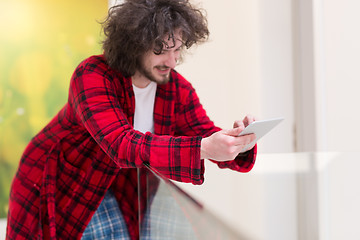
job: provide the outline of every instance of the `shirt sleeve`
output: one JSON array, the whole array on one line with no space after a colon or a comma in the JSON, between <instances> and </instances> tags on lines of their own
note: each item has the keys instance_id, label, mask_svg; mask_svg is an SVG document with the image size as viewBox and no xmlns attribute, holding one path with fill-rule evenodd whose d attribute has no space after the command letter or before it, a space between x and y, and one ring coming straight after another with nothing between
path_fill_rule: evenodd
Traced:
<instances>
[{"instance_id":1,"label":"shirt sleeve","mask_svg":"<svg viewBox=\"0 0 360 240\"><path fill-rule=\"evenodd\" d=\"M200 155L201 137L197 136L181 136L177 137L169 136L161 136L148 133L144 134L133 129L122 109L111 76L106 75L106 71L95 64L83 63L74 73L71 81L69 97L69 103L81 123L101 148L119 167L126 168L135 168L142 167L145 162L165 177L178 181L199 184L203 182L203 164L200 160Z\"/></svg>"},{"instance_id":2,"label":"shirt sleeve","mask_svg":"<svg viewBox=\"0 0 360 240\"><path fill-rule=\"evenodd\" d=\"M244 153L239 154L233 161L218 162L213 160L211 161L215 163L221 168L228 168L236 171L243 172L249 172L253 167L255 163L257 152L257 145L255 145L252 149Z\"/></svg>"}]
</instances>

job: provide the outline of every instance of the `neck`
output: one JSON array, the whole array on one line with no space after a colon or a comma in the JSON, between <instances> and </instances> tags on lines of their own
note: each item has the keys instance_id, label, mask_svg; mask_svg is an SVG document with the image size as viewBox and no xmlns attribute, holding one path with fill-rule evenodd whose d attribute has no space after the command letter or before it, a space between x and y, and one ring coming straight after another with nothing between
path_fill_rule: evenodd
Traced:
<instances>
[{"instance_id":1,"label":"neck","mask_svg":"<svg viewBox=\"0 0 360 240\"><path fill-rule=\"evenodd\" d=\"M141 74L137 72L131 77L132 81L132 85L133 83L135 86L139 88L143 88L147 87L150 83L151 81Z\"/></svg>"}]
</instances>

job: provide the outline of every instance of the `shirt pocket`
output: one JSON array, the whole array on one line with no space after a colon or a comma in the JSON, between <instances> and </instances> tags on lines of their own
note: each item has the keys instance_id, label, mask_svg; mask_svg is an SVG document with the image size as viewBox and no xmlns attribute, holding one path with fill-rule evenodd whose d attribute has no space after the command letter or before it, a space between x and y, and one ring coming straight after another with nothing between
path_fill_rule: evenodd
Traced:
<instances>
[{"instance_id":1,"label":"shirt pocket","mask_svg":"<svg viewBox=\"0 0 360 240\"><path fill-rule=\"evenodd\" d=\"M57 165L56 184L56 190L55 201L58 207L64 210L68 210L68 208L79 203L81 200L81 196L79 192L80 188L84 183L86 173L81 169L71 164L65 157L64 153L61 150L59 157Z\"/></svg>"}]
</instances>

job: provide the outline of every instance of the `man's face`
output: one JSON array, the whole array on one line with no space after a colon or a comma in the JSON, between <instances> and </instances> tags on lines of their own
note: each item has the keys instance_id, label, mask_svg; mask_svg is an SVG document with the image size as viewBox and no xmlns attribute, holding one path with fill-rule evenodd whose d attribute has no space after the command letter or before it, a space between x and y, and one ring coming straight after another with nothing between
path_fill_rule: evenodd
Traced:
<instances>
[{"instance_id":1,"label":"man's face","mask_svg":"<svg viewBox=\"0 0 360 240\"><path fill-rule=\"evenodd\" d=\"M137 72L149 80L157 83L158 84L166 84L170 79L170 73L171 69L174 69L176 65L181 53L182 45L181 37L178 31L172 36L168 37L163 40L168 44L164 44L162 52L158 55L153 52L155 51L147 51L141 59L140 67Z\"/></svg>"}]
</instances>

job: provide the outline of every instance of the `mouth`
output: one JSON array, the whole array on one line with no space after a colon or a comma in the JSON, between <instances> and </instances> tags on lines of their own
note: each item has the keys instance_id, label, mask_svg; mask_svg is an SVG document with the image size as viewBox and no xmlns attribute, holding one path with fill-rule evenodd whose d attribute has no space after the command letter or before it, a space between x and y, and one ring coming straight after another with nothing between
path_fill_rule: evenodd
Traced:
<instances>
[{"instance_id":1,"label":"mouth","mask_svg":"<svg viewBox=\"0 0 360 240\"><path fill-rule=\"evenodd\" d=\"M160 74L165 75L169 73L171 69L170 67L164 66L159 66L155 67Z\"/></svg>"}]
</instances>

